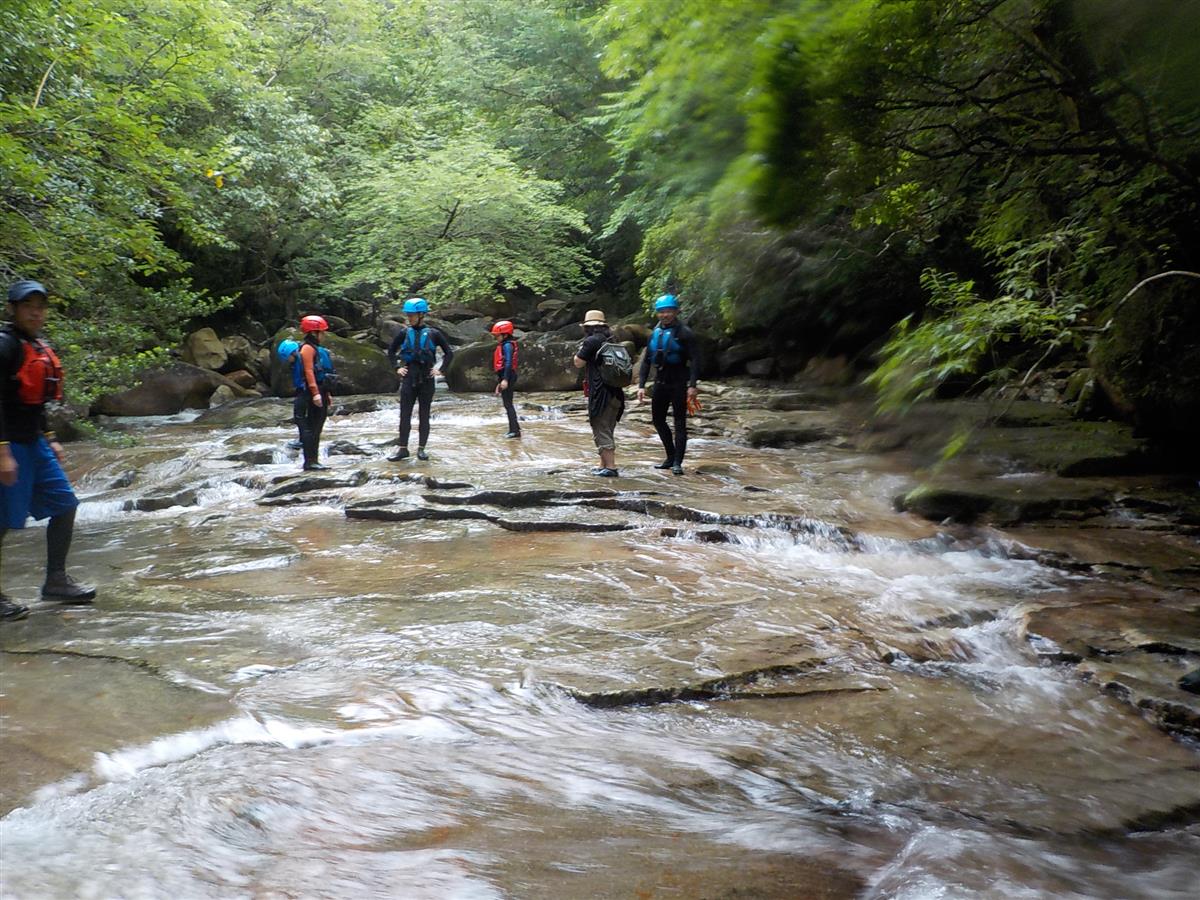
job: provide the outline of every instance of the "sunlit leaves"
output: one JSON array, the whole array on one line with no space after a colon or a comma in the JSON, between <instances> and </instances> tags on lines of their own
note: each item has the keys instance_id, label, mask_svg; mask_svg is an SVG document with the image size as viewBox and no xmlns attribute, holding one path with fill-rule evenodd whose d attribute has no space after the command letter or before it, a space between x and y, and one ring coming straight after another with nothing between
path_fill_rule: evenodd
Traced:
<instances>
[{"instance_id":1,"label":"sunlit leaves","mask_svg":"<svg viewBox=\"0 0 1200 900\"><path fill-rule=\"evenodd\" d=\"M412 160L371 160L353 185L344 212L347 230L344 251L354 266L345 277L347 284L368 283L395 294L418 291L437 300L493 299L500 291L523 285L537 291L582 288L596 268L579 241L586 228L583 215L559 202L561 188L522 169L507 154L484 141L465 134L447 146Z\"/></svg>"}]
</instances>

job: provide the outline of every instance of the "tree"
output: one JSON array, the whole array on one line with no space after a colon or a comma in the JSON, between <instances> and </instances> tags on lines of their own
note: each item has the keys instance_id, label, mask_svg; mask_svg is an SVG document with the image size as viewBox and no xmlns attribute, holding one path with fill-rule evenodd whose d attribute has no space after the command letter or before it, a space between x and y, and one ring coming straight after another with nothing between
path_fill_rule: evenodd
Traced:
<instances>
[{"instance_id":1,"label":"tree","mask_svg":"<svg viewBox=\"0 0 1200 900\"><path fill-rule=\"evenodd\" d=\"M445 146L407 159L368 159L352 186L344 212L346 235L341 250L352 267L342 278L347 285L369 283L393 294L420 292L443 301L497 298L501 291L522 285L540 293L554 288L573 289L585 286L595 266L578 239L587 230L582 214L559 203L561 188L520 168L509 155L476 136L461 135Z\"/></svg>"}]
</instances>

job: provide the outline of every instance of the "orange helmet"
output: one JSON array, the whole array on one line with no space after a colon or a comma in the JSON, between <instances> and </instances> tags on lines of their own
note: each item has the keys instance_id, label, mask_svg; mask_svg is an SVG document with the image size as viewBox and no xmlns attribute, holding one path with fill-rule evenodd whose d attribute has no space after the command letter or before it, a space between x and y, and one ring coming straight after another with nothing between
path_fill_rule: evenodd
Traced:
<instances>
[{"instance_id":1,"label":"orange helmet","mask_svg":"<svg viewBox=\"0 0 1200 900\"><path fill-rule=\"evenodd\" d=\"M328 330L328 323L323 317L315 315L310 315L302 318L300 325L301 331L304 333L315 331L324 331Z\"/></svg>"},{"instance_id":2,"label":"orange helmet","mask_svg":"<svg viewBox=\"0 0 1200 900\"><path fill-rule=\"evenodd\" d=\"M491 329L491 333L496 334L512 334L514 330L514 326L512 322L507 320L502 320L495 323Z\"/></svg>"}]
</instances>

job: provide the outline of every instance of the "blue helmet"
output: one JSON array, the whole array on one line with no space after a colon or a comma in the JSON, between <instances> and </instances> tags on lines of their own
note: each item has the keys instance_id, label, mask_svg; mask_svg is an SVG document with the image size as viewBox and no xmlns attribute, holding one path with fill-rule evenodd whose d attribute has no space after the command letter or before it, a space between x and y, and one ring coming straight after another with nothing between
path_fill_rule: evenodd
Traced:
<instances>
[{"instance_id":1,"label":"blue helmet","mask_svg":"<svg viewBox=\"0 0 1200 900\"><path fill-rule=\"evenodd\" d=\"M426 300L422 298L413 298L405 301L402 311L406 314L429 313L429 306Z\"/></svg>"},{"instance_id":2,"label":"blue helmet","mask_svg":"<svg viewBox=\"0 0 1200 900\"><path fill-rule=\"evenodd\" d=\"M655 300L654 310L656 313L663 310L670 309L679 309L679 303L677 297L672 294L664 294Z\"/></svg>"}]
</instances>

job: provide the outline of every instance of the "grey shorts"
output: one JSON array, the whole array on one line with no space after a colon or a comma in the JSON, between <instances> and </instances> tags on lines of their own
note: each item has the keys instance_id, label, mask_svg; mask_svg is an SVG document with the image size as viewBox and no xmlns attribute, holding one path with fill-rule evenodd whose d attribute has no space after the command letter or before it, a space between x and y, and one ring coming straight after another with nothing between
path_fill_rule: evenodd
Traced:
<instances>
[{"instance_id":1,"label":"grey shorts","mask_svg":"<svg viewBox=\"0 0 1200 900\"><path fill-rule=\"evenodd\" d=\"M589 418L595 444L599 450L615 450L615 444L614 433L621 406L620 398L612 397L603 412L595 418Z\"/></svg>"}]
</instances>

